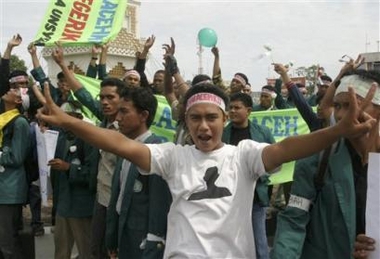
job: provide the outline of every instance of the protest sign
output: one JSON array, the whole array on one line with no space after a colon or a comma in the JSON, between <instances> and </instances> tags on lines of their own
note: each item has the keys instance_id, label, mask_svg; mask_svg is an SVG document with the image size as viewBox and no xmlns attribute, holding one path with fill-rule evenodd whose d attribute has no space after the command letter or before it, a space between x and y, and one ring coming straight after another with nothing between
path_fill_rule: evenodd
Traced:
<instances>
[{"instance_id":1,"label":"protest sign","mask_svg":"<svg viewBox=\"0 0 380 259\"><path fill-rule=\"evenodd\" d=\"M368 184L367 191L366 214L366 235L374 239L378 243L380 240L380 173L380 154L376 153L369 153L368 174L368 178L367 180ZM369 259L376 259L380 258L380 250L377 246L376 250L370 253Z\"/></svg>"},{"instance_id":2,"label":"protest sign","mask_svg":"<svg viewBox=\"0 0 380 259\"><path fill-rule=\"evenodd\" d=\"M47 130L42 132L38 125L35 125L36 138L38 158L38 163L40 179L40 185L41 197L43 206L48 206L47 202L49 194L51 194L50 175L50 167L47 162L54 158L55 154L58 137L59 134L58 131L51 130Z\"/></svg>"},{"instance_id":3,"label":"protest sign","mask_svg":"<svg viewBox=\"0 0 380 259\"><path fill-rule=\"evenodd\" d=\"M51 0L46 13L39 30L34 40L35 45L52 46L57 41L61 42L63 46L68 46L87 45L95 43L101 44L114 39L117 35L122 27L123 22L127 5L127 0Z\"/></svg>"}]
</instances>

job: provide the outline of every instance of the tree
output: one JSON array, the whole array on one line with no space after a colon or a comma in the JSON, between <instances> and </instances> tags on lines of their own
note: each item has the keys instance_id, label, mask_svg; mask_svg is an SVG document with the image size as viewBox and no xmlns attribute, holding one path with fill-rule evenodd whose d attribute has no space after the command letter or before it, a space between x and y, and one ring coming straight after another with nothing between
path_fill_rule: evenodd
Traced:
<instances>
[{"instance_id":1,"label":"tree","mask_svg":"<svg viewBox=\"0 0 380 259\"><path fill-rule=\"evenodd\" d=\"M21 60L17 55L11 55L10 62L10 71L16 70L20 70L27 71L27 66L26 68L25 62L22 58Z\"/></svg>"},{"instance_id":2,"label":"tree","mask_svg":"<svg viewBox=\"0 0 380 259\"><path fill-rule=\"evenodd\" d=\"M317 80L317 74L320 67L319 65L312 65L308 67L299 67L294 70L297 75L298 76L302 76L306 78L306 86L308 90L309 93L313 93L316 86Z\"/></svg>"}]
</instances>

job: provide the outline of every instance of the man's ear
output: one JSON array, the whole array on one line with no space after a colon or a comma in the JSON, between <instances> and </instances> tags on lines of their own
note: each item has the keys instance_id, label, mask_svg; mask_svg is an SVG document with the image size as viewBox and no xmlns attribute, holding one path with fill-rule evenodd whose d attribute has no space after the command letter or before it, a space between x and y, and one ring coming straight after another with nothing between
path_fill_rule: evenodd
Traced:
<instances>
[{"instance_id":1,"label":"man's ear","mask_svg":"<svg viewBox=\"0 0 380 259\"><path fill-rule=\"evenodd\" d=\"M16 97L15 104L18 105L22 105L22 101L23 102L21 97L17 98Z\"/></svg>"},{"instance_id":2,"label":"man's ear","mask_svg":"<svg viewBox=\"0 0 380 259\"><path fill-rule=\"evenodd\" d=\"M141 117L144 122L146 122L149 116L149 111L145 110L143 110L140 114Z\"/></svg>"},{"instance_id":3,"label":"man's ear","mask_svg":"<svg viewBox=\"0 0 380 259\"><path fill-rule=\"evenodd\" d=\"M223 112L223 122L225 125L228 120L228 112Z\"/></svg>"}]
</instances>

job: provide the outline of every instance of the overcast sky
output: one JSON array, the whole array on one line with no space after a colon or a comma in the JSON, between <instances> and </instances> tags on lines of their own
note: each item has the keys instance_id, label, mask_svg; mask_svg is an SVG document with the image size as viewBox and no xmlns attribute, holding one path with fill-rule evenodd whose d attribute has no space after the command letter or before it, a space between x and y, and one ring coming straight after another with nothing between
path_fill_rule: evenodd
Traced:
<instances>
[{"instance_id":1,"label":"overcast sky","mask_svg":"<svg viewBox=\"0 0 380 259\"><path fill-rule=\"evenodd\" d=\"M161 44L169 42L171 36L175 39L177 47L176 54L181 71L188 80L198 73L198 61L196 39L198 31L202 28L209 27L215 30L218 36L218 46L220 50L223 78L229 80L235 72L243 72L248 76L251 83L256 89L264 85L266 78L276 76L270 63L271 57L257 58L265 52L263 45L268 44L272 47L272 59L276 62L286 63L292 61L296 67L320 64L330 76L335 76L341 65L338 61L342 55L347 54L355 57L362 52L377 52L379 48L379 41L380 8L378 0L298 1L281 0L277 1L169 1L143 1L140 10L140 37L147 37L152 34L156 35L156 43L152 50L152 57L149 70L160 69L162 54ZM26 60L27 65L31 65L26 49L27 43L32 41L37 32L47 7L48 0L0 0L0 49L4 50L7 42L14 33L21 33L25 42L14 52ZM208 47L203 50L203 65L205 73L212 74L213 57Z\"/></svg>"}]
</instances>

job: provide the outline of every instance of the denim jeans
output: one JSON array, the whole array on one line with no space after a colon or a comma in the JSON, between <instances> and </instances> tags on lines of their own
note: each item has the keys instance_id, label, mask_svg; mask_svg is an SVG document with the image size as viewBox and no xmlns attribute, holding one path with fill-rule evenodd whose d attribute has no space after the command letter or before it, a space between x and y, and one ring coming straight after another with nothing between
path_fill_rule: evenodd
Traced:
<instances>
[{"instance_id":1,"label":"denim jeans","mask_svg":"<svg viewBox=\"0 0 380 259\"><path fill-rule=\"evenodd\" d=\"M258 204L254 202L252 209L252 222L254 238L255 242L256 254L256 258L259 259L269 259L269 252L266 233L266 208L262 207Z\"/></svg>"}]
</instances>

